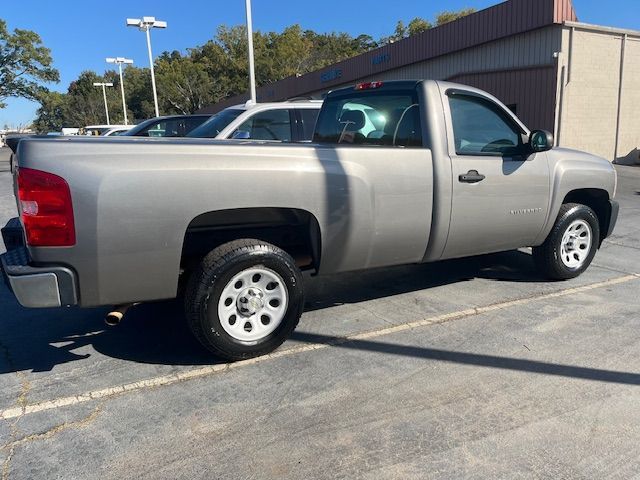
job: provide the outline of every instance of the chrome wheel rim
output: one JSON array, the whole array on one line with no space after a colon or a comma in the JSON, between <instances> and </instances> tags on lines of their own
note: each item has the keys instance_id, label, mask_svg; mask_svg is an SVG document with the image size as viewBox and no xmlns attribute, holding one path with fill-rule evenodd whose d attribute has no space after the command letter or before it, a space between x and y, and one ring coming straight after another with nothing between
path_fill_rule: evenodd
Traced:
<instances>
[{"instance_id":1,"label":"chrome wheel rim","mask_svg":"<svg viewBox=\"0 0 640 480\"><path fill-rule=\"evenodd\" d=\"M579 219L573 221L564 233L561 244L561 253L560 251L561 260L566 267L573 269L580 268L585 262L591 249L592 241L592 230L589 224L585 220Z\"/></svg>"},{"instance_id":2,"label":"chrome wheel rim","mask_svg":"<svg viewBox=\"0 0 640 480\"><path fill-rule=\"evenodd\" d=\"M276 330L284 318L288 303L288 293L282 277L274 271L265 267L254 267L242 271L235 275L225 286L218 301L218 315L221 325L225 332L235 339L244 342L256 342L265 338Z\"/></svg>"}]
</instances>

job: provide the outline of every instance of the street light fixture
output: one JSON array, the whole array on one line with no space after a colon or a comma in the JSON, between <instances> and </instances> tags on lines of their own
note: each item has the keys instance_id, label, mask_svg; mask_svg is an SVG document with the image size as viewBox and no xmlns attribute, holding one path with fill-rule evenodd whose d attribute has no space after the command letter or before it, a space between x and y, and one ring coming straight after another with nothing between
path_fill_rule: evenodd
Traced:
<instances>
[{"instance_id":1,"label":"street light fixture","mask_svg":"<svg viewBox=\"0 0 640 480\"><path fill-rule=\"evenodd\" d=\"M124 124L128 125L127 111L123 81L122 64L133 64L133 60L122 57L110 57L106 58L106 62L118 65L120 81L121 93L123 106L124 118Z\"/></svg>"},{"instance_id":2,"label":"street light fixture","mask_svg":"<svg viewBox=\"0 0 640 480\"><path fill-rule=\"evenodd\" d=\"M106 87L113 87L113 83L109 82L95 82L94 81L93 86L100 87L102 87L103 93L104 102L106 115L107 125L110 125L110 121L106 93Z\"/></svg>"},{"instance_id":3,"label":"street light fixture","mask_svg":"<svg viewBox=\"0 0 640 480\"><path fill-rule=\"evenodd\" d=\"M136 27L140 30L146 32L148 51L150 66L153 93L156 116L159 116L159 112L156 87L155 78L153 59L151 47L150 32L151 28L167 28L167 22L156 20L155 17L142 17L142 19L135 19L129 18L125 21L127 26Z\"/></svg>"}]
</instances>

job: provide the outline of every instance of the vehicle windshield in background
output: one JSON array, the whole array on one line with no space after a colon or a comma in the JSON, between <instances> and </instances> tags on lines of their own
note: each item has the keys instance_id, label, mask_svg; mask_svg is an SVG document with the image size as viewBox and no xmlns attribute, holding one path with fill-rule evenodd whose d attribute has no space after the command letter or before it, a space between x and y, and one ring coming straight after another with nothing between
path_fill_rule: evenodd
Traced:
<instances>
[{"instance_id":1,"label":"vehicle windshield in background","mask_svg":"<svg viewBox=\"0 0 640 480\"><path fill-rule=\"evenodd\" d=\"M183 137L200 125L210 117L206 115L196 115L192 116L182 116L162 118L156 118L145 121L134 127L127 132L122 134L122 136L164 137Z\"/></svg>"},{"instance_id":2,"label":"vehicle windshield in background","mask_svg":"<svg viewBox=\"0 0 640 480\"><path fill-rule=\"evenodd\" d=\"M246 110L235 108L228 108L213 116L201 125L193 130L187 135L188 137L203 138L214 138L234 120Z\"/></svg>"},{"instance_id":3,"label":"vehicle windshield in background","mask_svg":"<svg viewBox=\"0 0 640 480\"><path fill-rule=\"evenodd\" d=\"M422 146L422 140L419 109L417 95L412 91L391 91L385 92L373 91L357 91L327 98L321 111L314 136L314 143L376 145L415 147Z\"/></svg>"}]
</instances>

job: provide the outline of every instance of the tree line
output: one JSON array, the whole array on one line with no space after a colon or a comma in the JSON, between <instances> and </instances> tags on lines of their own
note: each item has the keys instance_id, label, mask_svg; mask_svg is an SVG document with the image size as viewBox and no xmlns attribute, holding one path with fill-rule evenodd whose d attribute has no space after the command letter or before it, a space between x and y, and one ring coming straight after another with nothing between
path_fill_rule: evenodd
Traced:
<instances>
[{"instance_id":1,"label":"tree line","mask_svg":"<svg viewBox=\"0 0 640 480\"><path fill-rule=\"evenodd\" d=\"M105 123L104 103L101 89L93 86L93 82L111 82L115 87L107 89L107 102L112 123L122 123L123 115L118 72L114 70L106 70L102 75L90 70L84 71L71 83L65 93L50 91L42 86L42 82L58 82L58 71L53 68L50 53L36 33L17 29L12 34L6 27L6 23L0 19L0 109L3 100L9 97L25 97L40 103L33 126L38 132L59 131L63 128ZM154 64L161 114L188 114L229 97L245 92L248 88L246 31L244 26L220 26L212 39L185 52L165 52L157 57ZM432 22L418 17L405 24L398 20L393 34L376 40L369 35L352 36L346 33L319 33L293 25L280 32L254 32L254 46L257 85L268 84L290 76L305 74L473 13L474 9L440 12ZM148 68L129 66L123 71L126 101L129 118L140 120L155 116Z\"/></svg>"}]
</instances>

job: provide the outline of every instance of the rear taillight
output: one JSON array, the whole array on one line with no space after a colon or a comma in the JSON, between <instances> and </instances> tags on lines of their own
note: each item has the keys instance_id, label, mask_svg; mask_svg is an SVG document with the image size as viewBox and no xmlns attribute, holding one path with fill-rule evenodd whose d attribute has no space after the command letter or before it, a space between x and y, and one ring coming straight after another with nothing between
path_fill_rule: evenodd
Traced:
<instances>
[{"instance_id":1,"label":"rear taillight","mask_svg":"<svg viewBox=\"0 0 640 480\"><path fill-rule=\"evenodd\" d=\"M32 246L74 246L76 241L73 208L69 186L64 179L53 174L37 170L25 168L19 168L17 178L20 209L25 231L27 243Z\"/></svg>"}]
</instances>

